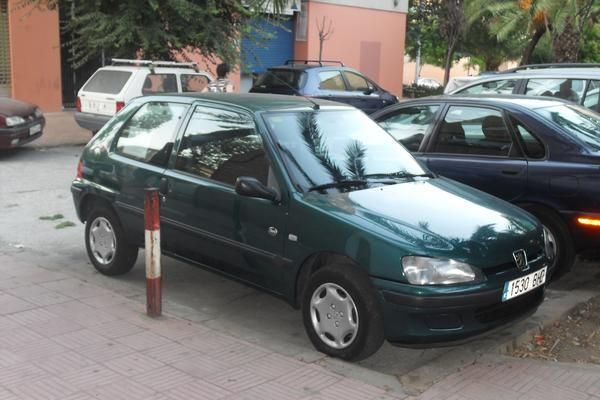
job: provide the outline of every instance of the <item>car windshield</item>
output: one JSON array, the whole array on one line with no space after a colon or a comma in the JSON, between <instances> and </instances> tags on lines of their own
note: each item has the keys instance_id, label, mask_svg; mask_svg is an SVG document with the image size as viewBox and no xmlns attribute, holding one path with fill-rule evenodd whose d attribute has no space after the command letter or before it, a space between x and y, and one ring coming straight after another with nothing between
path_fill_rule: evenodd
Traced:
<instances>
[{"instance_id":1,"label":"car windshield","mask_svg":"<svg viewBox=\"0 0 600 400\"><path fill-rule=\"evenodd\" d=\"M559 105L550 107L537 109L537 113L563 127L566 132L572 136L584 142L589 150L595 152L600 152L600 114L582 107L574 105Z\"/></svg>"},{"instance_id":2,"label":"car windshield","mask_svg":"<svg viewBox=\"0 0 600 400\"><path fill-rule=\"evenodd\" d=\"M427 174L411 154L365 114L357 110L320 110L301 112L275 112L265 114L265 121L286 164L289 174L298 188L303 191L326 189L347 191L365 188L378 180L387 179L387 183L410 178Z\"/></svg>"}]
</instances>

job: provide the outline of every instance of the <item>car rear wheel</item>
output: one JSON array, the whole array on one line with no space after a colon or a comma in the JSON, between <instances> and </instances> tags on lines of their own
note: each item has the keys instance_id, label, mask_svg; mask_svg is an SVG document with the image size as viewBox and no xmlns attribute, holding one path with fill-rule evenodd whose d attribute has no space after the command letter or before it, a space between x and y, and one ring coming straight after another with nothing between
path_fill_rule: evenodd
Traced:
<instances>
[{"instance_id":1,"label":"car rear wheel","mask_svg":"<svg viewBox=\"0 0 600 400\"><path fill-rule=\"evenodd\" d=\"M544 227L548 241L554 253L554 257L550 264L551 278L555 279L563 275L567 272L571 270L575 260L575 248L569 230L560 217L551 211L539 208L528 210L537 217Z\"/></svg>"},{"instance_id":2,"label":"car rear wheel","mask_svg":"<svg viewBox=\"0 0 600 400\"><path fill-rule=\"evenodd\" d=\"M384 340L383 313L367 274L350 264L334 264L319 269L311 276L304 292L302 307L304 325L310 339L316 349L328 355L346 360L361 360L371 355L379 349Z\"/></svg>"},{"instance_id":3,"label":"car rear wheel","mask_svg":"<svg viewBox=\"0 0 600 400\"><path fill-rule=\"evenodd\" d=\"M87 252L90 259L95 268L103 274L111 276L124 274L131 270L135 264L138 253L138 248L132 245L127 241L119 220L113 211L103 206L100 206L93 209L86 221L85 238Z\"/></svg>"}]
</instances>

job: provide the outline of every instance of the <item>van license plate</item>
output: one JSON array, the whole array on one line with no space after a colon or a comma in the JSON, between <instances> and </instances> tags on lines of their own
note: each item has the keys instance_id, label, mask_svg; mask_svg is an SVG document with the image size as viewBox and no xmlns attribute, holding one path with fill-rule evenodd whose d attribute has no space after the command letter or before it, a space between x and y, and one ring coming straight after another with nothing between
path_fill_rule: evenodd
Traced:
<instances>
[{"instance_id":1,"label":"van license plate","mask_svg":"<svg viewBox=\"0 0 600 400\"><path fill-rule=\"evenodd\" d=\"M505 282L502 298L502 302L524 294L544 284L546 279L547 266L537 271L511 281Z\"/></svg>"},{"instance_id":2,"label":"van license plate","mask_svg":"<svg viewBox=\"0 0 600 400\"><path fill-rule=\"evenodd\" d=\"M35 134L40 132L41 130L41 125L35 125L31 127L30 126L29 133L30 136L35 135Z\"/></svg>"}]
</instances>

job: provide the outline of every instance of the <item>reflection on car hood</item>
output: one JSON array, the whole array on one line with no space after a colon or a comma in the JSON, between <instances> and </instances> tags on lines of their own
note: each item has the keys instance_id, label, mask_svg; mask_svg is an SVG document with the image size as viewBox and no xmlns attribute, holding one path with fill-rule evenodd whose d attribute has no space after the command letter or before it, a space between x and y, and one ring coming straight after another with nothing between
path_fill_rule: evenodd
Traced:
<instances>
[{"instance_id":1,"label":"reflection on car hood","mask_svg":"<svg viewBox=\"0 0 600 400\"><path fill-rule=\"evenodd\" d=\"M532 216L515 206L472 188L443 178L424 180L327 195L307 194L303 200L310 204L397 243L412 253L465 260L481 267L490 267L506 262L511 262L513 250L524 249L529 253L537 253L543 247L541 227Z\"/></svg>"},{"instance_id":2,"label":"reflection on car hood","mask_svg":"<svg viewBox=\"0 0 600 400\"><path fill-rule=\"evenodd\" d=\"M27 116L33 113L36 106L32 104L7 98L0 98L0 114L6 116Z\"/></svg>"}]
</instances>

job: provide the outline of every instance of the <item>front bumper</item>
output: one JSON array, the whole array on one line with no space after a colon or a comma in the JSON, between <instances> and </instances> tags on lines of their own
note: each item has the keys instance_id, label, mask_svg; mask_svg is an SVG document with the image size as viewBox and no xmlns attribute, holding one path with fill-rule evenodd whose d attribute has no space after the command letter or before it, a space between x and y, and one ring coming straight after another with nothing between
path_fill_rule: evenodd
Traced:
<instances>
[{"instance_id":1,"label":"front bumper","mask_svg":"<svg viewBox=\"0 0 600 400\"><path fill-rule=\"evenodd\" d=\"M7 149L20 146L32 141L42 136L45 124L45 120L43 117L28 122L25 124L13 127L0 128L0 149ZM39 126L39 131L32 134L33 131L37 130L36 126Z\"/></svg>"},{"instance_id":2,"label":"front bumper","mask_svg":"<svg viewBox=\"0 0 600 400\"><path fill-rule=\"evenodd\" d=\"M103 115L88 113L80 112L76 112L74 116L75 120L79 126L94 133L99 131L112 117Z\"/></svg>"},{"instance_id":3,"label":"front bumper","mask_svg":"<svg viewBox=\"0 0 600 400\"><path fill-rule=\"evenodd\" d=\"M409 347L431 347L452 345L467 340L501 326L518 320L534 313L543 300L545 291L544 286L502 303L502 288L486 289L470 292L429 296L414 295L402 290L393 290L394 286L406 287L410 285L401 285L389 282L383 283L376 280L375 284L378 288L384 311L385 331L386 339L393 344Z\"/></svg>"}]
</instances>

